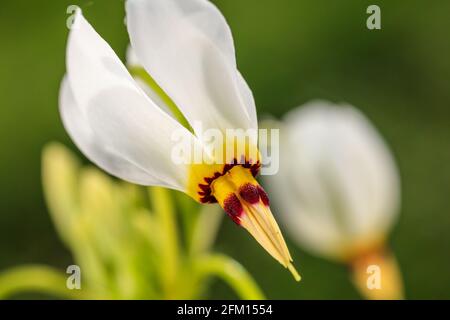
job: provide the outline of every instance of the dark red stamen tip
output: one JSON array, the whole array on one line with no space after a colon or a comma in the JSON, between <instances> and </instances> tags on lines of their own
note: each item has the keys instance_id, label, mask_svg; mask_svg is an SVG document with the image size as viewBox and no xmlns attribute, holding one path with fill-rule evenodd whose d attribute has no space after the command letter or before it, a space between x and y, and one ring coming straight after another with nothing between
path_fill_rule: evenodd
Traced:
<instances>
[{"instance_id":1,"label":"dark red stamen tip","mask_svg":"<svg viewBox=\"0 0 450 320\"><path fill-rule=\"evenodd\" d=\"M240 221L239 217L243 212L243 208L239 200L235 194L231 194L225 199L224 204L224 209L225 211L236 224L240 225Z\"/></svg>"},{"instance_id":2,"label":"dark red stamen tip","mask_svg":"<svg viewBox=\"0 0 450 320\"><path fill-rule=\"evenodd\" d=\"M259 195L261 199L264 204L264 205L269 206L269 199L267 194L261 186L259 186L257 187Z\"/></svg>"},{"instance_id":3,"label":"dark red stamen tip","mask_svg":"<svg viewBox=\"0 0 450 320\"><path fill-rule=\"evenodd\" d=\"M242 198L242 199L251 204L255 204L255 203L259 202L260 197L259 192L257 187L249 183L245 184L239 188L239 194Z\"/></svg>"}]
</instances>

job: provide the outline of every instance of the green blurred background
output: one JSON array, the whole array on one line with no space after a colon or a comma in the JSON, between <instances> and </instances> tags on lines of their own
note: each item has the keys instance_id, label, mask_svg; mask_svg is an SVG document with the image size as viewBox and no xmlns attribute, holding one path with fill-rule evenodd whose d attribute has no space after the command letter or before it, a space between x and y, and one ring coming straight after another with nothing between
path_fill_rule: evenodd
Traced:
<instances>
[{"instance_id":1,"label":"green blurred background","mask_svg":"<svg viewBox=\"0 0 450 320\"><path fill-rule=\"evenodd\" d=\"M234 34L239 67L253 90L259 114L271 113L278 117L290 109L316 97L348 102L358 107L374 122L388 142L397 160L402 178L402 206L400 219L392 232L391 242L403 272L407 298L450 298L450 63L450 0L417 1L309 0L215 0L227 19ZM71 4L80 5L88 19L122 58L129 40L124 25L124 2L119 0L70 1L63 0L1 0L0 8L0 270L23 263L42 263L54 265L64 271L73 259L57 237L44 203L40 178L40 156L42 147L49 141L58 140L76 150L62 127L57 108L58 86L65 70L65 55L67 7ZM294 259L304 278L299 285L244 232L227 219L223 224L216 249L239 260L256 279L269 298L309 299L359 298L348 279L346 268L309 255L288 240ZM382 15L382 30L371 31L366 28L366 7L371 4L380 5ZM214 281L210 296L214 298L231 298L235 297L225 285Z\"/></svg>"}]
</instances>

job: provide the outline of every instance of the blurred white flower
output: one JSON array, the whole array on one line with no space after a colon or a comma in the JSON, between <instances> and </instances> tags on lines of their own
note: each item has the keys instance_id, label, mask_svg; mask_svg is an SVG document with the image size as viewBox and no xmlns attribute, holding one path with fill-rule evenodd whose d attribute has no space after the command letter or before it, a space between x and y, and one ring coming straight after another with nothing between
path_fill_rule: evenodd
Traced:
<instances>
[{"instance_id":1,"label":"blurred white flower","mask_svg":"<svg viewBox=\"0 0 450 320\"><path fill-rule=\"evenodd\" d=\"M338 261L354 265L360 262L362 258L374 257L367 262L384 263L379 256L387 255L384 248L387 235L399 212L400 196L400 186L399 175L391 153L381 137L365 116L355 108L347 105L336 105L323 101L313 101L288 113L280 124L281 140L280 170L277 175L265 177L266 187L274 196L274 203L280 208L280 215L292 237L301 246L318 255ZM397 273L392 266L390 273ZM360 265L363 269L367 264ZM359 270L365 274L365 270Z\"/></svg>"}]
</instances>

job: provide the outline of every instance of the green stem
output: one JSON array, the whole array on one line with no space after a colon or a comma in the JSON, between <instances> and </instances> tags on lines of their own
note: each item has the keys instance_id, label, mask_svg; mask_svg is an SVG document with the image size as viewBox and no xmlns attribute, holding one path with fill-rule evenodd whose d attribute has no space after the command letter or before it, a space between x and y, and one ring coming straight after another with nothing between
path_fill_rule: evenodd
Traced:
<instances>
[{"instance_id":1,"label":"green stem","mask_svg":"<svg viewBox=\"0 0 450 320\"><path fill-rule=\"evenodd\" d=\"M179 215L181 219L185 242L188 249L191 247L191 243L193 234L197 221L199 217L200 204L196 202L190 197L184 193L180 192L173 192L174 199L176 200L176 204Z\"/></svg>"},{"instance_id":2,"label":"green stem","mask_svg":"<svg viewBox=\"0 0 450 320\"><path fill-rule=\"evenodd\" d=\"M202 254L208 252L211 248L216 238L217 233L220 227L221 222L224 214L221 208L217 205L203 205L197 214L191 235L190 234L189 249L191 255L197 255Z\"/></svg>"},{"instance_id":3,"label":"green stem","mask_svg":"<svg viewBox=\"0 0 450 320\"><path fill-rule=\"evenodd\" d=\"M256 282L251 276L238 262L231 258L221 254L213 254L197 258L196 263L197 270L200 272L201 276L215 275L225 281L237 294L241 299L248 300L263 300L265 297L262 291L259 287Z\"/></svg>"},{"instance_id":4,"label":"green stem","mask_svg":"<svg viewBox=\"0 0 450 320\"><path fill-rule=\"evenodd\" d=\"M166 293L169 294L175 289L178 270L179 245L177 225L174 207L170 197L170 191L161 187L149 187L149 193L152 207L158 221L161 231L161 241L162 247L161 254L163 260L161 264L161 272L165 286Z\"/></svg>"},{"instance_id":5,"label":"green stem","mask_svg":"<svg viewBox=\"0 0 450 320\"><path fill-rule=\"evenodd\" d=\"M86 299L90 297L83 289L77 290L78 289L71 290L66 287L67 276L56 270L50 267L34 265L27 266L21 266L5 271L0 274L0 299L5 299L21 292L39 292L70 299Z\"/></svg>"}]
</instances>

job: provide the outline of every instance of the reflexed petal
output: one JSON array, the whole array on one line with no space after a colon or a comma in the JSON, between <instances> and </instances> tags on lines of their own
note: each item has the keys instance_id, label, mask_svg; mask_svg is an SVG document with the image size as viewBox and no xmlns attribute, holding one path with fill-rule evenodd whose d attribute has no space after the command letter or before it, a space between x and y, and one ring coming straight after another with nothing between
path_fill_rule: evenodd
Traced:
<instances>
[{"instance_id":1,"label":"reflexed petal","mask_svg":"<svg viewBox=\"0 0 450 320\"><path fill-rule=\"evenodd\" d=\"M135 53L135 51L131 45L128 45L126 52L126 65L132 67L142 67L142 65L139 61Z\"/></svg>"},{"instance_id":2,"label":"reflexed petal","mask_svg":"<svg viewBox=\"0 0 450 320\"><path fill-rule=\"evenodd\" d=\"M126 56L126 64L130 69L137 84L149 97L154 103L173 118L176 119L170 109L164 98L160 92L159 88L157 89L149 83L144 78L140 73L145 73L145 77L150 77L146 72L143 67L138 60L133 49L130 44L127 49ZM133 70L139 70L139 74L133 74Z\"/></svg>"},{"instance_id":3,"label":"reflexed petal","mask_svg":"<svg viewBox=\"0 0 450 320\"><path fill-rule=\"evenodd\" d=\"M60 106L62 118L67 130L75 142L86 155L90 159L108 172L125 180L144 185L159 185L184 191L187 178L186 165L174 163L171 159L171 151L175 141L170 140L173 132L179 132L186 137L185 141L192 143L193 136L173 119L156 106L136 84L122 63L105 41L92 28L79 11L69 38L67 53L67 80L63 81L60 97Z\"/></svg>"},{"instance_id":4,"label":"reflexed petal","mask_svg":"<svg viewBox=\"0 0 450 320\"><path fill-rule=\"evenodd\" d=\"M247 83L240 72L238 70L237 77L237 83L243 99L245 107L247 108L247 112L250 118L251 128L257 128L258 125L257 122L256 107L255 102L252 91L251 90Z\"/></svg>"},{"instance_id":5,"label":"reflexed petal","mask_svg":"<svg viewBox=\"0 0 450 320\"><path fill-rule=\"evenodd\" d=\"M225 129L230 128L240 128L245 129L257 127L253 97L245 82L237 71L232 36L225 19L214 5L205 0L127 0L128 28L132 45L138 58L146 69L177 105L191 124L199 121L204 129L211 128Z\"/></svg>"},{"instance_id":6,"label":"reflexed petal","mask_svg":"<svg viewBox=\"0 0 450 320\"><path fill-rule=\"evenodd\" d=\"M151 181L152 177L145 172L128 161L124 158L118 156L101 144L95 133L91 128L88 120L85 116L81 109L76 103L66 77L61 84L59 103L61 116L65 128L76 144L81 151L100 167L113 174L123 179L129 180L141 184L146 184L147 181Z\"/></svg>"}]
</instances>

